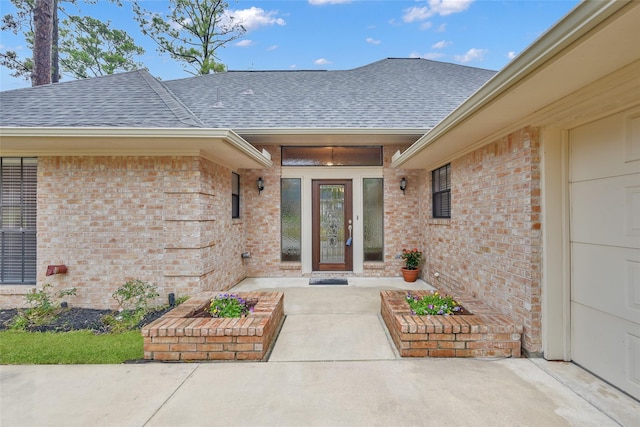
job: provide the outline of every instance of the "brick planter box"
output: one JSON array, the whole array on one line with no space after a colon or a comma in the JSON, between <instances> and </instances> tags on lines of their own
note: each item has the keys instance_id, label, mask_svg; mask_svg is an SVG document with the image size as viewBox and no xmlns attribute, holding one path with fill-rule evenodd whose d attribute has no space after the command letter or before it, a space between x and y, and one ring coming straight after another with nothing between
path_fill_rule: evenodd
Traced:
<instances>
[{"instance_id":1,"label":"brick planter box","mask_svg":"<svg viewBox=\"0 0 640 427\"><path fill-rule=\"evenodd\" d=\"M253 312L242 318L214 318L192 317L196 312L209 305L211 300L217 293L202 294L190 299L142 329L144 341L144 358L150 360L166 361L231 360L265 360L284 321L284 294L280 292L240 292L235 294L245 299L259 298Z\"/></svg>"},{"instance_id":2,"label":"brick planter box","mask_svg":"<svg viewBox=\"0 0 640 427\"><path fill-rule=\"evenodd\" d=\"M407 291L397 290L381 291L381 314L393 340L401 356L410 357L521 357L521 336L523 329L522 325L518 325L505 316L492 314L490 308L482 302L468 298L455 299L472 314L466 315L438 315L424 316L412 315L408 304L405 299ZM411 291L412 295L421 297L429 293L429 291Z\"/></svg>"}]
</instances>

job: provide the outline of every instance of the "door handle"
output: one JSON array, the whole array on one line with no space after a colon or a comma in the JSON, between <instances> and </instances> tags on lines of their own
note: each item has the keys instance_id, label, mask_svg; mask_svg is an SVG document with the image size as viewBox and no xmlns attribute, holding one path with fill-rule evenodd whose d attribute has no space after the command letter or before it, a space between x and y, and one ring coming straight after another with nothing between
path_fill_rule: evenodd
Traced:
<instances>
[{"instance_id":1,"label":"door handle","mask_svg":"<svg viewBox=\"0 0 640 427\"><path fill-rule=\"evenodd\" d=\"M348 239L346 241L346 246L351 246L352 242L352 228L353 230L352 224L352 220L349 220L348 223L349 223L348 227L349 235Z\"/></svg>"}]
</instances>

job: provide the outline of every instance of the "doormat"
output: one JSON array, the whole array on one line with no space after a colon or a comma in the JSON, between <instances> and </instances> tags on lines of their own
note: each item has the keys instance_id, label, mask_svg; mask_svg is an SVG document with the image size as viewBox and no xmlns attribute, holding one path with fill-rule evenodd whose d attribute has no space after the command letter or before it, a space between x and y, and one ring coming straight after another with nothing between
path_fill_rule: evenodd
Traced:
<instances>
[{"instance_id":1,"label":"doormat","mask_svg":"<svg viewBox=\"0 0 640 427\"><path fill-rule=\"evenodd\" d=\"M348 279L332 278L310 278L309 281L309 285L348 285Z\"/></svg>"}]
</instances>

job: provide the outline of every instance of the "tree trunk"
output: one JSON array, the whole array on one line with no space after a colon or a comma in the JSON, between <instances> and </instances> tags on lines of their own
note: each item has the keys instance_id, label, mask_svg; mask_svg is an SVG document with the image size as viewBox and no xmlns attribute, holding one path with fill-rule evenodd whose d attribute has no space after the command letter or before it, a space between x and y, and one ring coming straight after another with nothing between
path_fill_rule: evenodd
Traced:
<instances>
[{"instance_id":1,"label":"tree trunk","mask_svg":"<svg viewBox=\"0 0 640 427\"><path fill-rule=\"evenodd\" d=\"M59 82L60 77L59 64L59 40L58 17L58 0L53 0L52 32L51 73L51 82L55 83Z\"/></svg>"},{"instance_id":2,"label":"tree trunk","mask_svg":"<svg viewBox=\"0 0 640 427\"><path fill-rule=\"evenodd\" d=\"M33 60L32 86L44 85L51 83L51 57L52 43L53 21L53 0L36 0L34 11L34 37Z\"/></svg>"}]
</instances>

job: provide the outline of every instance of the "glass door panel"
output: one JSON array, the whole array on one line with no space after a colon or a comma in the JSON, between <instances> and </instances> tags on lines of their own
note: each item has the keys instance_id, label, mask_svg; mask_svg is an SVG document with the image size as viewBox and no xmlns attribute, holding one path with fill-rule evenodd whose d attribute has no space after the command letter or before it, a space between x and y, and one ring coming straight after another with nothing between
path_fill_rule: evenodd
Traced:
<instances>
[{"instance_id":1,"label":"glass door panel","mask_svg":"<svg viewBox=\"0 0 640 427\"><path fill-rule=\"evenodd\" d=\"M313 180L313 269L317 271L352 271L352 253L353 241L351 180Z\"/></svg>"},{"instance_id":2,"label":"glass door panel","mask_svg":"<svg viewBox=\"0 0 640 427\"><path fill-rule=\"evenodd\" d=\"M320 185L320 244L320 263L344 263L345 259L344 210L344 185L325 185Z\"/></svg>"}]
</instances>

